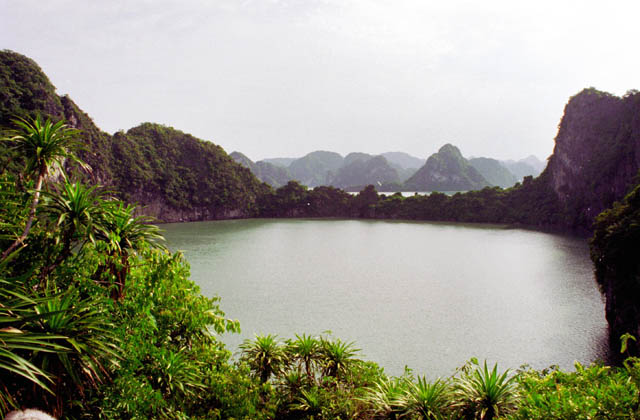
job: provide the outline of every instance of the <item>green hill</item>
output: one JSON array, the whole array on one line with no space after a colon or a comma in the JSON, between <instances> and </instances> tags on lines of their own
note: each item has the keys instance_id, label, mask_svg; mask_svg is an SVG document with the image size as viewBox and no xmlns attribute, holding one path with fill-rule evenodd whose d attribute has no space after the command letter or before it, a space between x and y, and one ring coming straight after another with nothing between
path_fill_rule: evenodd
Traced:
<instances>
[{"instance_id":1,"label":"green hill","mask_svg":"<svg viewBox=\"0 0 640 420\"><path fill-rule=\"evenodd\" d=\"M399 184L400 180L397 172L387 161L383 156L377 156L373 157L362 153L357 155L353 153L345 157L345 162L349 161L337 171L336 175L331 179L330 185L340 188L359 191L364 187L370 184L375 185L379 188L383 185L394 183Z\"/></svg>"},{"instance_id":2,"label":"green hill","mask_svg":"<svg viewBox=\"0 0 640 420\"><path fill-rule=\"evenodd\" d=\"M275 188L283 186L292 179L292 178L289 172L286 168L264 161L253 162L245 155L237 151L230 154L230 155L234 160L250 170L257 178Z\"/></svg>"},{"instance_id":3,"label":"green hill","mask_svg":"<svg viewBox=\"0 0 640 420\"><path fill-rule=\"evenodd\" d=\"M314 187L328 184L332 176L343 164L343 157L338 153L326 151L314 151L292 162L289 166L289 171L293 178L302 184L310 187Z\"/></svg>"},{"instance_id":4,"label":"green hill","mask_svg":"<svg viewBox=\"0 0 640 420\"><path fill-rule=\"evenodd\" d=\"M165 221L200 220L233 217L246 217L256 214L257 197L268 189L247 170L231 159L221 147L171 128L156 124L145 123L126 132L118 132L112 136L100 130L86 114L67 96L58 96L53 85L34 61L15 52L3 50L0 55L0 123L6 127L15 116L33 116L38 113L56 120L64 118L69 125L81 131L79 137L87 147L80 154L81 158L91 165L92 171L86 177L115 191L122 199L140 204L146 214Z\"/></svg>"},{"instance_id":5,"label":"green hill","mask_svg":"<svg viewBox=\"0 0 640 420\"><path fill-rule=\"evenodd\" d=\"M405 182L404 186L406 190L425 191L463 191L480 189L491 184L463 157L458 148L450 144L446 144L440 148L438 152L430 156L423 167Z\"/></svg>"}]
</instances>

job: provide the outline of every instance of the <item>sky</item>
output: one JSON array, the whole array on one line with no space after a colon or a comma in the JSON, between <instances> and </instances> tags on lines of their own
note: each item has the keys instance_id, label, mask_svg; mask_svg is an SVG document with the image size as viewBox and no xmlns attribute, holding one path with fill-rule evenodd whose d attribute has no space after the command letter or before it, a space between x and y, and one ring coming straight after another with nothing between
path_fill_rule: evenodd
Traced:
<instances>
[{"instance_id":1,"label":"sky","mask_svg":"<svg viewBox=\"0 0 640 420\"><path fill-rule=\"evenodd\" d=\"M68 94L103 130L112 133L149 121L167 125L220 145L228 152L239 151L254 160L272 157L299 157L317 149L345 154L356 151L374 154L400 150L425 159L445 143L456 144L464 155L516 160L532 154L544 160L552 153L555 134L568 99L584 88L592 87L618 95L640 87L640 56L638 52L640 4L638 0L529 1L333 0L0 0L0 47L21 53L37 61L61 94Z\"/></svg>"}]
</instances>

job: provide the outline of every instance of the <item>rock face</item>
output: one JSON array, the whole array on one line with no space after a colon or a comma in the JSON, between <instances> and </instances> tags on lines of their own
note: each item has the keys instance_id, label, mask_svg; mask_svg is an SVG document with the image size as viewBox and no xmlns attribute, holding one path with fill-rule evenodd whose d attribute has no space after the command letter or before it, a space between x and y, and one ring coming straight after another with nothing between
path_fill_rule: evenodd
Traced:
<instances>
[{"instance_id":1,"label":"rock face","mask_svg":"<svg viewBox=\"0 0 640 420\"><path fill-rule=\"evenodd\" d=\"M92 167L92 172L86 175L91 181L104 185L129 203L137 203L145 214L167 222L173 221L202 220L237 217L249 217L256 214L257 197L269 189L248 171L230 158L222 148L169 127L147 123L126 132L119 132L112 136L100 130L86 114L67 96L60 97L47 77L33 60L14 52L5 50L0 52L0 125L9 126L11 118L32 116L38 113L55 120L64 118L69 125L80 130L79 138L85 143L86 149L79 153L80 157Z\"/></svg>"},{"instance_id":2,"label":"rock face","mask_svg":"<svg viewBox=\"0 0 640 420\"><path fill-rule=\"evenodd\" d=\"M288 168L293 178L302 184L310 187L314 187L323 185L327 185L335 173L343 164L343 157L338 153L326 151L314 151L301 158L297 159L290 164Z\"/></svg>"},{"instance_id":3,"label":"rock face","mask_svg":"<svg viewBox=\"0 0 640 420\"><path fill-rule=\"evenodd\" d=\"M423 167L405 182L405 189L419 191L458 191L477 190L490 185L488 181L463 157L458 148L450 144L446 144L441 147L437 153L430 156Z\"/></svg>"},{"instance_id":4,"label":"rock face","mask_svg":"<svg viewBox=\"0 0 640 420\"><path fill-rule=\"evenodd\" d=\"M330 185L340 188L347 188L359 191L366 186L370 184L378 186L394 183L399 184L400 179L396 170L390 166L386 159L382 156L372 156L360 153L358 154L352 153L345 158L345 165L340 168L330 182Z\"/></svg>"},{"instance_id":5,"label":"rock face","mask_svg":"<svg viewBox=\"0 0 640 420\"><path fill-rule=\"evenodd\" d=\"M250 170L257 178L275 188L277 188L287 184L292 178L288 170L281 166L270 163L264 160L256 162L251 161L246 155L236 151L231 153L230 155L234 160Z\"/></svg>"},{"instance_id":6,"label":"rock face","mask_svg":"<svg viewBox=\"0 0 640 420\"><path fill-rule=\"evenodd\" d=\"M293 161L297 160L297 158L269 158L261 160L263 161L278 166L288 168Z\"/></svg>"},{"instance_id":7,"label":"rock face","mask_svg":"<svg viewBox=\"0 0 640 420\"><path fill-rule=\"evenodd\" d=\"M497 160L489 158L480 157L469 159L469 163L492 185L507 188L513 186L518 181L517 177Z\"/></svg>"},{"instance_id":8,"label":"rock face","mask_svg":"<svg viewBox=\"0 0 640 420\"><path fill-rule=\"evenodd\" d=\"M416 170L421 167L425 164L425 160L416 157L403 152L386 152L381 154L383 155L391 165L396 165L404 169L410 169Z\"/></svg>"},{"instance_id":9,"label":"rock face","mask_svg":"<svg viewBox=\"0 0 640 420\"><path fill-rule=\"evenodd\" d=\"M640 92L631 92L621 98L591 88L584 90L570 99L566 106L556 139L553 154L550 158L546 171L550 184L564 207L567 218L566 223L568 227L580 229L590 229L594 219L598 214L612 205L614 201L619 200L628 192L640 167Z\"/></svg>"}]
</instances>

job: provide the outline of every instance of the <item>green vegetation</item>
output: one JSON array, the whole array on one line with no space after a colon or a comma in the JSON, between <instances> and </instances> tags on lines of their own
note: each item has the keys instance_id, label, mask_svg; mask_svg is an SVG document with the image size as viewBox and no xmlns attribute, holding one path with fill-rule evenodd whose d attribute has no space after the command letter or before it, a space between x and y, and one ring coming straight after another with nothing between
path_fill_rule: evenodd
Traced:
<instances>
[{"instance_id":1,"label":"green vegetation","mask_svg":"<svg viewBox=\"0 0 640 420\"><path fill-rule=\"evenodd\" d=\"M130 130L109 135L96 127L90 117L79 109L70 98L55 94L55 88L35 62L17 53L5 50L0 52L0 128L8 128L15 117L32 118L38 115L58 121L64 118L69 126L78 130L76 140L84 145L76 154L93 169L90 173L79 173L67 159L64 164L66 171L73 170L76 178L95 184L105 185L120 199L144 209L146 214L165 221L212 219L234 217L250 217L256 214L256 200L269 189L245 169L236 163L218 146L165 126L146 123ZM5 144L0 144L0 169L8 168L15 171L21 164L9 159Z\"/></svg>"},{"instance_id":2,"label":"green vegetation","mask_svg":"<svg viewBox=\"0 0 640 420\"><path fill-rule=\"evenodd\" d=\"M466 191L479 189L490 185L488 181L462 156L458 148L450 144L445 144L435 153L428 158L424 166L422 167L404 183L404 188L409 191Z\"/></svg>"},{"instance_id":3,"label":"green vegetation","mask_svg":"<svg viewBox=\"0 0 640 420\"><path fill-rule=\"evenodd\" d=\"M640 184L626 196L622 202L616 202L611 209L605 211L598 216L595 223L595 231L590 243L591 247L591 258L594 264L596 279L607 299L606 310L606 315L610 328L610 336L613 344L619 342L620 337L626 333L637 336L640 324L640 262L639 256L640 252ZM629 342L630 348L634 355L638 355L638 348L635 342Z\"/></svg>"},{"instance_id":4,"label":"green vegetation","mask_svg":"<svg viewBox=\"0 0 640 420\"><path fill-rule=\"evenodd\" d=\"M343 164L343 157L337 153L325 151L316 151L308 154L301 158L295 160L287 167L294 180L310 187L329 185L329 181L333 175Z\"/></svg>"},{"instance_id":5,"label":"green vegetation","mask_svg":"<svg viewBox=\"0 0 640 420\"><path fill-rule=\"evenodd\" d=\"M333 186L350 190L356 189L358 191L368 184L374 183L381 186L394 183L399 185L400 179L397 172L387 161L383 156L353 156L357 154L352 153L345 158L345 165L339 168L329 183Z\"/></svg>"},{"instance_id":6,"label":"green vegetation","mask_svg":"<svg viewBox=\"0 0 640 420\"><path fill-rule=\"evenodd\" d=\"M180 254L172 254L162 247L158 230L131 206L118 201L97 186L87 186L61 171L57 177L47 176L62 156L73 156L76 132L64 124L36 119L21 121L6 140L22 164L22 170L6 169L1 175L0 245L5 252L0 265L0 415L18 406L38 407L64 419L92 418L107 419L462 419L637 418L638 410L639 359L629 358L621 368L576 365L576 373L524 371L514 375L472 360L452 377L431 382L408 371L401 377L389 377L374 362L363 361L355 344L326 336L295 335L295 339L281 341L274 335L259 336L242 344L240 358L235 362L216 335L239 330L238 322L226 319L215 298L205 298L189 278L189 268ZM380 197L371 185L354 197L330 186L309 190L292 181L271 196L292 211L309 208L353 212L365 217L400 197ZM494 203L501 189L486 189L475 193L450 197L438 194L423 198L459 206L469 197ZM50 139L62 139L51 149L21 147L23 139L46 135ZM636 201L637 190L611 212L626 222L636 215L629 209ZM531 179L515 189L533 188ZM41 151L53 150L39 161ZM607 250L617 249L608 241ZM603 215L601 223L613 216ZM420 197L409 197L408 204Z\"/></svg>"},{"instance_id":7,"label":"green vegetation","mask_svg":"<svg viewBox=\"0 0 640 420\"><path fill-rule=\"evenodd\" d=\"M215 298L204 298L190 279L188 266L180 254L171 254L161 246L158 231L143 214L156 214L167 220L195 220L234 217L355 217L502 223L589 229L596 214L627 192L637 170L636 151L639 93L631 92L621 99L588 88L568 103L549 167L537 178L528 177L508 190L492 187L452 196L436 193L426 196L379 195L371 184L354 196L333 187L308 188L293 181L273 191L218 147L166 126L147 123L112 136L102 132L68 97L58 97L52 84L32 60L10 51L0 52L0 124L14 124L0 145L0 415L19 405L41 408L63 418L136 419L239 419L504 418L519 419L638 418L640 370L636 357L626 358L620 367L576 365L576 372L528 370L511 375L472 362L451 378L430 382L409 372L399 378L388 377L375 363L363 361L353 343L327 337L300 336L283 342L270 335L246 343L237 362L216 335L239 330L238 322L226 319ZM636 187L625 199L597 217L591 247L598 281L605 296L613 346L623 337L626 357L639 351L628 333L637 335L639 322L638 260L640 187ZM289 169L304 175L321 173L328 180L343 162L331 153L314 153ZM467 182L478 178L459 160L437 160L431 165L441 169L453 165ZM85 161L92 171L82 171ZM455 155L452 145L445 152Z\"/></svg>"},{"instance_id":8,"label":"green vegetation","mask_svg":"<svg viewBox=\"0 0 640 420\"><path fill-rule=\"evenodd\" d=\"M114 171L119 189L126 201L144 203L150 201L144 197L155 197L166 202L168 207L188 214L198 209L203 212L209 212L208 217L212 219L220 218L235 210L246 216L255 214L254 203L258 195L268 187L258 182L250 172L236 163L218 146L200 140L172 128L155 124L145 123L124 133L116 133L113 138L114 158L121 163Z\"/></svg>"},{"instance_id":9,"label":"green vegetation","mask_svg":"<svg viewBox=\"0 0 640 420\"><path fill-rule=\"evenodd\" d=\"M235 160L238 163L247 168L260 180L266 183L272 187L277 188L282 186L292 179L292 177L286 168L264 161L253 162L245 155L239 152L232 152L229 156Z\"/></svg>"},{"instance_id":10,"label":"green vegetation","mask_svg":"<svg viewBox=\"0 0 640 420\"><path fill-rule=\"evenodd\" d=\"M564 225L574 229L592 230L592 226L597 215L612 206L614 202L622 199L636 184L635 176L640 168L638 141L640 134L640 93L631 90L622 98L590 88L584 90L572 97L566 106L559 128L553 155L549 159L546 171L550 176L550 182L562 205L565 216Z\"/></svg>"},{"instance_id":11,"label":"green vegetation","mask_svg":"<svg viewBox=\"0 0 640 420\"><path fill-rule=\"evenodd\" d=\"M398 193L391 195L378 194L374 186L370 184L356 195L352 195L331 187L317 187L310 190L294 181L262 197L259 204L261 217L346 217L464 222L519 224L544 227L552 226L561 227L564 219L560 206L553 191L542 176L534 180L530 177L525 178L524 182L506 190L496 187L487 187L481 190L455 194L451 196L436 192L426 195L417 195L405 197Z\"/></svg>"}]
</instances>

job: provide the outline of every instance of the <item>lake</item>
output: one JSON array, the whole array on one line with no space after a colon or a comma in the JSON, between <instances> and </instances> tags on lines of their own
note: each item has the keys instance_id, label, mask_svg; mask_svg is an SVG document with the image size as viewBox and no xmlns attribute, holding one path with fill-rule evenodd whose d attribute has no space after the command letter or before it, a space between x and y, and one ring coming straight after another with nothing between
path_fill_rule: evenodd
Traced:
<instances>
[{"instance_id":1,"label":"lake","mask_svg":"<svg viewBox=\"0 0 640 420\"><path fill-rule=\"evenodd\" d=\"M554 364L570 369L576 360L584 363L607 358L607 326L604 316L604 304L594 280L587 242L583 238L489 225L353 220L250 219L162 225L170 249L183 251L191 266L192 278L207 296L222 296L221 307L229 317L240 320L242 334L222 336L223 340L236 353L239 342L258 333L273 333L282 338L293 338L295 333L320 334L327 330L335 337L356 343L365 359L376 361L390 374L401 375L405 365L431 378L450 375L471 356L497 363L503 368L517 368L525 362L538 369Z\"/></svg>"}]
</instances>

